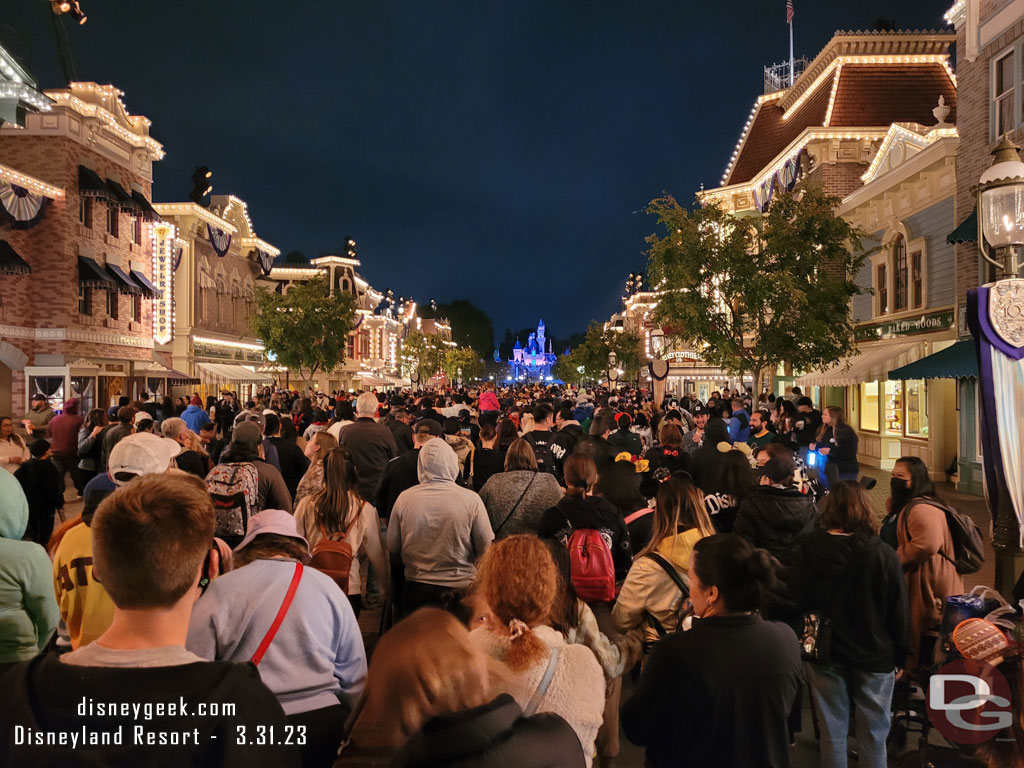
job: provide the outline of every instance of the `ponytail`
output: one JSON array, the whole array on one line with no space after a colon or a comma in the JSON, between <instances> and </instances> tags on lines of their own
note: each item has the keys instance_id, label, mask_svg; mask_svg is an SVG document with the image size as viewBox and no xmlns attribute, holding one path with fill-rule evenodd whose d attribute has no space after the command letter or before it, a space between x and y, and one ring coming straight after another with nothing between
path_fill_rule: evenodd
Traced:
<instances>
[{"instance_id":1,"label":"ponytail","mask_svg":"<svg viewBox=\"0 0 1024 768\"><path fill-rule=\"evenodd\" d=\"M525 623L517 619L513 619L509 622L510 642L506 662L507 666L513 671L519 671L530 667L547 652L547 647Z\"/></svg>"},{"instance_id":2,"label":"ponytail","mask_svg":"<svg viewBox=\"0 0 1024 768\"><path fill-rule=\"evenodd\" d=\"M778 561L765 550L755 548L745 539L734 534L718 534L700 540L694 546L694 568L701 583L707 587L717 586L726 607L731 611L751 611L759 609L767 592L778 588L777 572L780 567Z\"/></svg>"}]
</instances>

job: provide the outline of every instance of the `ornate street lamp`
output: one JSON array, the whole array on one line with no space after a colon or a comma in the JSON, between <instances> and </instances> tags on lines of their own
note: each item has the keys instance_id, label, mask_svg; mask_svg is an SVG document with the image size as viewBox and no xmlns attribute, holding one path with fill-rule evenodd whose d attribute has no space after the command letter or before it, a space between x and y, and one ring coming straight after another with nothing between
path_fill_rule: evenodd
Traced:
<instances>
[{"instance_id":1,"label":"ornate street lamp","mask_svg":"<svg viewBox=\"0 0 1024 768\"><path fill-rule=\"evenodd\" d=\"M1024 245L1024 165L1019 154L1019 148L1005 135L992 154L996 161L982 176L979 183L978 198L979 248L984 259L1002 272L1001 277L1019 277L1021 269L1021 249ZM994 249L996 257L991 254Z\"/></svg>"}]
</instances>

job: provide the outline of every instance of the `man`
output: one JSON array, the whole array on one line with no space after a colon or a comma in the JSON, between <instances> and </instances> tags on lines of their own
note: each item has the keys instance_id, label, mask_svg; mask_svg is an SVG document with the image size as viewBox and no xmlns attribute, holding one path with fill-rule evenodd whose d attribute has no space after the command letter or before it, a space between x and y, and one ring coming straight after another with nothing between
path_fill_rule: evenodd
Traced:
<instances>
[{"instance_id":1,"label":"man","mask_svg":"<svg viewBox=\"0 0 1024 768\"><path fill-rule=\"evenodd\" d=\"M458 462L454 452L443 440L430 440L418 453L417 469L419 484L402 493L394 505L386 536L388 550L391 554L396 587L404 574L397 601L402 615L407 615L423 605L450 605L460 592L470 586L475 575L475 562L494 538L486 509L478 494L457 484Z\"/></svg>"},{"instance_id":2,"label":"man","mask_svg":"<svg viewBox=\"0 0 1024 768\"><path fill-rule=\"evenodd\" d=\"M642 441L639 435L631 431L632 417L624 412L617 415L617 429L612 432L608 438L609 443L619 452L626 452L633 456L641 457L644 451Z\"/></svg>"},{"instance_id":3,"label":"man","mask_svg":"<svg viewBox=\"0 0 1024 768\"><path fill-rule=\"evenodd\" d=\"M200 428L199 435L199 440L200 444L206 452L213 464L219 463L220 454L228 441L223 438L216 437L217 429L217 425L213 422L207 422Z\"/></svg>"},{"instance_id":4,"label":"man","mask_svg":"<svg viewBox=\"0 0 1024 768\"><path fill-rule=\"evenodd\" d=\"M146 411L140 410L135 413L132 421L133 429L133 433L147 432L154 433L154 421Z\"/></svg>"},{"instance_id":5,"label":"man","mask_svg":"<svg viewBox=\"0 0 1024 768\"><path fill-rule=\"evenodd\" d=\"M208 471L206 459L198 452L190 448L197 436L188 428L182 418L173 417L164 420L161 425L161 430L163 437L174 441L181 446L181 451L174 460L178 469L204 479Z\"/></svg>"},{"instance_id":6,"label":"man","mask_svg":"<svg viewBox=\"0 0 1024 768\"><path fill-rule=\"evenodd\" d=\"M77 491L81 496L82 488L77 470L78 458L78 432L84 421L80 413L80 401L73 398L65 402L63 412L52 419L48 426L48 436L51 446L51 459L57 468L60 476L58 485L62 494L66 486L66 477L69 473Z\"/></svg>"},{"instance_id":7,"label":"man","mask_svg":"<svg viewBox=\"0 0 1024 768\"><path fill-rule=\"evenodd\" d=\"M416 415L416 420L431 419L435 421L443 428L444 417L434 409L434 398L427 396L423 396L419 403L419 409Z\"/></svg>"},{"instance_id":8,"label":"man","mask_svg":"<svg viewBox=\"0 0 1024 768\"><path fill-rule=\"evenodd\" d=\"M221 463L237 463L250 462L256 467L258 478L258 498L255 506L256 510L269 509L281 509L288 512L293 512L292 499L280 471L264 459L263 432L255 421L242 421L234 428L230 444L222 452Z\"/></svg>"},{"instance_id":9,"label":"man","mask_svg":"<svg viewBox=\"0 0 1024 768\"><path fill-rule=\"evenodd\" d=\"M63 520L64 494L60 472L51 459L51 443L42 437L30 441L28 447L31 458L19 466L13 475L21 486L28 503L29 515L27 535L29 539L39 544L45 548L53 531L55 514L60 511Z\"/></svg>"},{"instance_id":10,"label":"man","mask_svg":"<svg viewBox=\"0 0 1024 768\"><path fill-rule=\"evenodd\" d=\"M749 496L741 502L732 533L745 537L755 547L766 549L785 566L791 564L795 542L814 528L818 515L813 499L799 491L795 484L796 466L792 459L784 456L769 459L761 471L760 485L754 488Z\"/></svg>"},{"instance_id":11,"label":"man","mask_svg":"<svg viewBox=\"0 0 1024 768\"><path fill-rule=\"evenodd\" d=\"M396 500L402 492L418 484L418 456L421 448L433 439L442 437L442 429L434 420L426 419L416 423L413 434L414 446L413 450L391 460L385 468L375 497L376 501L375 505L379 516L385 520L389 519Z\"/></svg>"},{"instance_id":12,"label":"man","mask_svg":"<svg viewBox=\"0 0 1024 768\"><path fill-rule=\"evenodd\" d=\"M747 443L755 452L761 448L769 444L777 441L777 434L770 429L770 413L766 410L759 410L750 415L750 436Z\"/></svg>"},{"instance_id":13,"label":"man","mask_svg":"<svg viewBox=\"0 0 1024 768\"><path fill-rule=\"evenodd\" d=\"M706 419L701 445L693 454L692 474L694 484L706 494L718 493L720 489L722 466L724 455L718 448L719 443L730 443L728 429L721 418L715 417Z\"/></svg>"},{"instance_id":14,"label":"man","mask_svg":"<svg viewBox=\"0 0 1024 768\"><path fill-rule=\"evenodd\" d=\"M222 397L215 407L215 417L221 436L226 440L230 440L236 414L238 413L238 407L231 392L225 390L221 392Z\"/></svg>"},{"instance_id":15,"label":"man","mask_svg":"<svg viewBox=\"0 0 1024 768\"><path fill-rule=\"evenodd\" d=\"M106 470L111 451L118 442L133 432L133 421L136 411L130 406L125 405L117 410L117 424L106 431L103 437L101 460L101 472Z\"/></svg>"},{"instance_id":16,"label":"man","mask_svg":"<svg viewBox=\"0 0 1024 768\"><path fill-rule=\"evenodd\" d=\"M197 432L206 424L210 423L210 418L206 411L202 406L202 402L198 396L193 396L188 407L184 411L181 416L189 430L193 432Z\"/></svg>"},{"instance_id":17,"label":"man","mask_svg":"<svg viewBox=\"0 0 1024 768\"><path fill-rule=\"evenodd\" d=\"M574 452L577 444L585 438L580 422L575 419L572 407L565 403L557 412L555 416L555 423L557 430L551 442L550 447L554 463L556 479L564 486L564 477L563 468L565 459Z\"/></svg>"},{"instance_id":18,"label":"man","mask_svg":"<svg viewBox=\"0 0 1024 768\"><path fill-rule=\"evenodd\" d=\"M109 421L116 421L117 415L117 411L121 408L131 404L130 398L126 396L119 396L117 404L110 407L107 412Z\"/></svg>"},{"instance_id":19,"label":"man","mask_svg":"<svg viewBox=\"0 0 1024 768\"><path fill-rule=\"evenodd\" d=\"M143 391L139 397L139 406L140 410L146 412L152 421L157 421L157 404L152 400L151 400L148 392Z\"/></svg>"},{"instance_id":20,"label":"man","mask_svg":"<svg viewBox=\"0 0 1024 768\"><path fill-rule=\"evenodd\" d=\"M746 410L743 398L739 396L735 396L731 398L732 417L729 423L730 440L734 443L745 443L749 440L750 434L750 424L748 412Z\"/></svg>"},{"instance_id":21,"label":"man","mask_svg":"<svg viewBox=\"0 0 1024 768\"><path fill-rule=\"evenodd\" d=\"M683 448L688 452L692 454L703 444L705 428L709 419L709 411L702 405L698 403L693 408L692 413L694 421L694 425L693 429L687 431L683 430ZM666 418L666 423L673 423L671 410Z\"/></svg>"},{"instance_id":22,"label":"man","mask_svg":"<svg viewBox=\"0 0 1024 768\"><path fill-rule=\"evenodd\" d=\"M398 449L391 431L385 426L377 423L374 418L378 404L377 399L372 393L364 392L356 398L355 409L356 420L340 432L339 446L346 448L350 453L356 469L358 484L358 490L362 498L367 500L375 498L382 474L389 461L398 455Z\"/></svg>"},{"instance_id":23,"label":"man","mask_svg":"<svg viewBox=\"0 0 1024 768\"><path fill-rule=\"evenodd\" d=\"M21 423L24 433L30 438L35 437L39 438L46 437L48 425L54 417L55 413L49 404L46 395L37 392L31 397L30 409L22 418Z\"/></svg>"},{"instance_id":24,"label":"man","mask_svg":"<svg viewBox=\"0 0 1024 768\"><path fill-rule=\"evenodd\" d=\"M309 466L309 461L295 442L281 437L281 419L275 412L269 412L264 415L266 440L275 448L280 462L282 476L293 500L299 483Z\"/></svg>"},{"instance_id":25,"label":"man","mask_svg":"<svg viewBox=\"0 0 1024 768\"><path fill-rule=\"evenodd\" d=\"M554 412L551 404L540 402L533 408L534 428L522 437L533 447L539 470L553 474L556 474L554 457L551 448L554 438L552 430L554 423Z\"/></svg>"},{"instance_id":26,"label":"man","mask_svg":"<svg viewBox=\"0 0 1024 768\"><path fill-rule=\"evenodd\" d=\"M413 450L413 436L411 427L412 417L404 406L396 406L383 422L391 431L396 443L399 453L403 454Z\"/></svg>"},{"instance_id":27,"label":"man","mask_svg":"<svg viewBox=\"0 0 1024 768\"><path fill-rule=\"evenodd\" d=\"M803 397L802 391L800 386L793 386L789 395L787 399L791 400L794 404L798 404Z\"/></svg>"},{"instance_id":28,"label":"man","mask_svg":"<svg viewBox=\"0 0 1024 768\"><path fill-rule=\"evenodd\" d=\"M793 424L794 428L793 436L802 458L806 459L810 444L816 440L818 432L822 424L822 414L814 408L812 400L808 397L801 397L797 402L797 414Z\"/></svg>"},{"instance_id":29,"label":"man","mask_svg":"<svg viewBox=\"0 0 1024 768\"><path fill-rule=\"evenodd\" d=\"M3 678L4 689L12 694L0 700L0 718L8 726L0 730L0 751L11 764L42 766L79 762L100 765L298 765L298 747L280 745L284 738L256 744L255 725L283 734L288 724L281 707L252 665L205 661L184 648L192 607L209 570L216 574L219 559L211 548L215 514L201 481L185 476L156 475L139 479L105 501L93 520L95 566L116 607L109 628L94 642L62 656L45 654L13 667ZM16 740L14 725L39 733L89 733L101 737L98 744L79 743L72 754L66 744ZM88 705L95 700L114 707L99 712ZM153 721L143 713L159 707L164 711ZM250 728L253 738L239 738ZM120 727L122 738L112 739Z\"/></svg>"}]
</instances>

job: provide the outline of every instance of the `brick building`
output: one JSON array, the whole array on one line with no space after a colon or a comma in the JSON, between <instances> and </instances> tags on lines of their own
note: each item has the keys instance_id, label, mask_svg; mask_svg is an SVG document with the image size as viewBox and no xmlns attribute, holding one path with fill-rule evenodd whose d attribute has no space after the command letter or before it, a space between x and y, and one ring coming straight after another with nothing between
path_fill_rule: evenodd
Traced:
<instances>
[{"instance_id":1,"label":"brick building","mask_svg":"<svg viewBox=\"0 0 1024 768\"><path fill-rule=\"evenodd\" d=\"M26 264L21 273L0 273L0 411L25 412L31 394L42 391L57 410L72 396L83 399L85 407L106 407L122 395L137 397L146 386L147 368L153 365L153 301L159 292L155 287L151 228L158 217L150 204L154 162L164 157L161 145L150 137L150 121L128 112L115 86L73 82L67 89L47 91L42 108L17 110L18 121L0 124L1 194L7 218L0 225L0 245ZM37 204L36 215L23 221L17 218Z\"/></svg>"}]
</instances>

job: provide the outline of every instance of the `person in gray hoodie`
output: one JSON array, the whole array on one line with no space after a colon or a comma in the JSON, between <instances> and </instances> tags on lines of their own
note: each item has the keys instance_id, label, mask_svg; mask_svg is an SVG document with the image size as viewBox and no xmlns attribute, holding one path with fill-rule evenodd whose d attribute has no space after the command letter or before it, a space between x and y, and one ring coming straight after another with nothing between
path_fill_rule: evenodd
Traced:
<instances>
[{"instance_id":1,"label":"person in gray hoodie","mask_svg":"<svg viewBox=\"0 0 1024 768\"><path fill-rule=\"evenodd\" d=\"M393 583L396 589L395 602L402 617L424 605L452 607L460 592L468 587L476 576L475 562L494 538L485 505L475 492L457 485L456 480L459 473L458 460L453 449L443 440L430 440L419 451L417 470L419 484L401 493L392 510L386 537L387 546L392 556Z\"/></svg>"},{"instance_id":2,"label":"person in gray hoodie","mask_svg":"<svg viewBox=\"0 0 1024 768\"><path fill-rule=\"evenodd\" d=\"M54 594L50 560L42 546L36 543L22 540L28 524L29 512L26 498L18 481L9 472L0 472L0 672L18 662L32 658L46 646L57 625L59 615Z\"/></svg>"}]
</instances>

